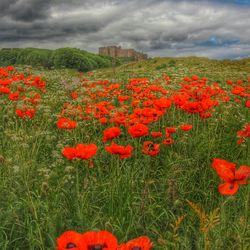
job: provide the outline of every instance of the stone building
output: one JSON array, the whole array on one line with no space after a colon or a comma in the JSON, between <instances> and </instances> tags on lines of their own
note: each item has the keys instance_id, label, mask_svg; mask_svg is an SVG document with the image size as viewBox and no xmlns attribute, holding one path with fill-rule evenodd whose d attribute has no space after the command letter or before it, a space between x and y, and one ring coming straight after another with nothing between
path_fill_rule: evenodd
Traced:
<instances>
[{"instance_id":1,"label":"stone building","mask_svg":"<svg viewBox=\"0 0 250 250\"><path fill-rule=\"evenodd\" d=\"M147 59L147 55L143 53L138 52L133 49L123 49L119 46L120 47L114 46L109 46L105 47L100 47L99 50L99 55L104 55L114 57L132 58L135 60L140 60Z\"/></svg>"}]
</instances>

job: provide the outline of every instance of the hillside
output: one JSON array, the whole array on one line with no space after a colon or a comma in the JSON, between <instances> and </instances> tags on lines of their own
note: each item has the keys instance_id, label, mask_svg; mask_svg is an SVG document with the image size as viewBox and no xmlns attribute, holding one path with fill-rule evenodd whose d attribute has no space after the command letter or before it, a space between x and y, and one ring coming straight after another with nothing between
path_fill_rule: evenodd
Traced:
<instances>
[{"instance_id":1,"label":"hillside","mask_svg":"<svg viewBox=\"0 0 250 250\"><path fill-rule=\"evenodd\" d=\"M114 69L110 68L98 70L95 72L101 77L113 78L114 81L121 81L126 80L131 77L152 77L156 78L163 74L174 77L181 78L187 75L199 75L213 80L214 81L222 82L230 78L234 79L247 77L247 72L250 72L250 58L243 59L239 60L212 60L207 58L199 57L181 57L177 58L163 57L159 57L157 58L151 58L147 60L125 64L118 66Z\"/></svg>"},{"instance_id":2,"label":"hillside","mask_svg":"<svg viewBox=\"0 0 250 250\"><path fill-rule=\"evenodd\" d=\"M42 66L46 68L69 68L78 70L83 72L99 68L111 67L113 58L106 56L100 56L83 50L72 48L62 48L54 50L33 48L17 48L5 49L0 49L0 65L8 66L9 65L16 65L20 64L23 65L38 66Z\"/></svg>"}]
</instances>

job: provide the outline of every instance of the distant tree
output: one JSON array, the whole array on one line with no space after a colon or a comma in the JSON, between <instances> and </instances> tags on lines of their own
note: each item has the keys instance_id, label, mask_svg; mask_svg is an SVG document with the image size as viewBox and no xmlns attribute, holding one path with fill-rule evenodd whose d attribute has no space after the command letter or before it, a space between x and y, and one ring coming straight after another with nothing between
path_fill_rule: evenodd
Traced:
<instances>
[{"instance_id":1,"label":"distant tree","mask_svg":"<svg viewBox=\"0 0 250 250\"><path fill-rule=\"evenodd\" d=\"M81 71L87 71L92 70L97 68L110 67L112 66L112 58L107 56L102 56L98 55L82 50L74 48L62 48L54 50L45 49L29 48L23 48L25 49L17 48L11 49L0 49L0 64L5 65L24 64L34 66L41 66L49 68L53 67L56 68L68 68L75 69ZM116 65L122 64L117 60Z\"/></svg>"}]
</instances>

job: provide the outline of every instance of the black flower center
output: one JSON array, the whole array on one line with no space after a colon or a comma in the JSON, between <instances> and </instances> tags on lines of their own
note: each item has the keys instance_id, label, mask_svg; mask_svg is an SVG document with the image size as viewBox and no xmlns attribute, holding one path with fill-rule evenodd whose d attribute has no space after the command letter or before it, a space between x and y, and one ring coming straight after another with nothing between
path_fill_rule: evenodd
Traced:
<instances>
[{"instance_id":1,"label":"black flower center","mask_svg":"<svg viewBox=\"0 0 250 250\"><path fill-rule=\"evenodd\" d=\"M136 246L131 249L132 250L142 250L142 248L137 246Z\"/></svg>"},{"instance_id":2,"label":"black flower center","mask_svg":"<svg viewBox=\"0 0 250 250\"><path fill-rule=\"evenodd\" d=\"M70 242L68 243L67 244L66 249L69 249L77 247L74 243Z\"/></svg>"},{"instance_id":3,"label":"black flower center","mask_svg":"<svg viewBox=\"0 0 250 250\"><path fill-rule=\"evenodd\" d=\"M154 145L155 144L152 143L148 144L148 149L151 150L156 150L154 149Z\"/></svg>"},{"instance_id":4,"label":"black flower center","mask_svg":"<svg viewBox=\"0 0 250 250\"><path fill-rule=\"evenodd\" d=\"M96 245L92 245L88 246L88 250L102 250L105 246L97 244Z\"/></svg>"}]
</instances>

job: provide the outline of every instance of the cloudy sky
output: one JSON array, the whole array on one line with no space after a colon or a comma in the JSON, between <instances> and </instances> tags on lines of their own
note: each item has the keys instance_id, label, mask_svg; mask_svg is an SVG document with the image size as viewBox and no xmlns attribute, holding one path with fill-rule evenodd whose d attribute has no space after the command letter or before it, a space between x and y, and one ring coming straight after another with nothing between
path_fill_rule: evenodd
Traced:
<instances>
[{"instance_id":1,"label":"cloudy sky","mask_svg":"<svg viewBox=\"0 0 250 250\"><path fill-rule=\"evenodd\" d=\"M184 56L193 55L219 59L226 58L238 58L250 56L250 0L147 0L19 0L0 0L0 48L13 47L30 47L47 48L74 47L94 52L98 52L98 47L109 45L120 45L126 48L133 48L147 53L151 56Z\"/></svg>"}]
</instances>

